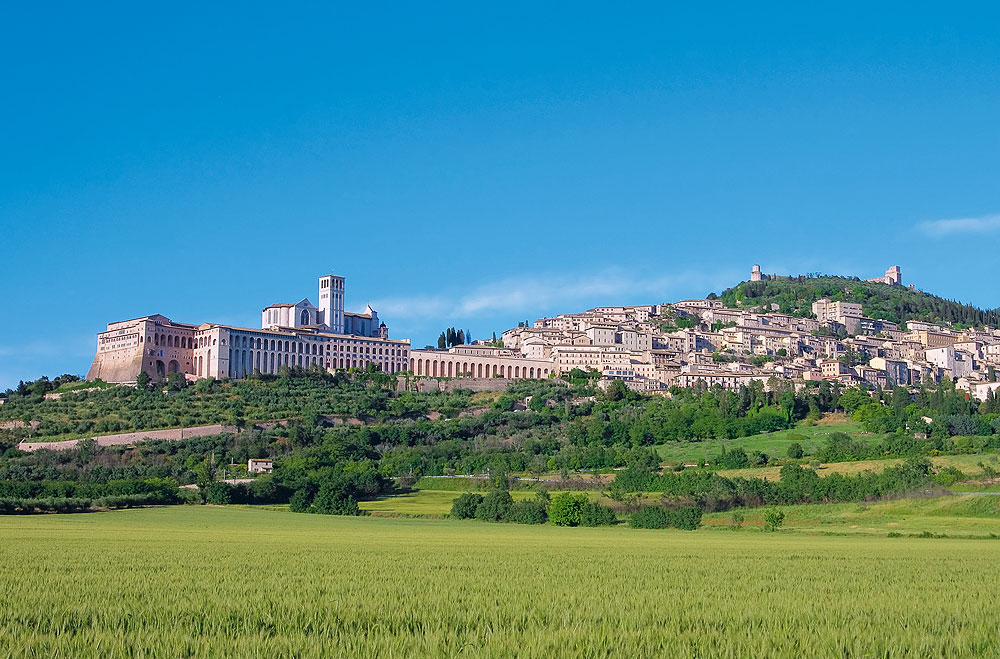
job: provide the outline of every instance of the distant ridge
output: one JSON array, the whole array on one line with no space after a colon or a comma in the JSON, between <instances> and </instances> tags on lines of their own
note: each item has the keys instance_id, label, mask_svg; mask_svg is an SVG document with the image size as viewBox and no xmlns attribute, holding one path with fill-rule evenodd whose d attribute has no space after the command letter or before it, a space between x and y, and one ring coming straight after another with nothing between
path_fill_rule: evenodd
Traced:
<instances>
[{"instance_id":1,"label":"distant ridge","mask_svg":"<svg viewBox=\"0 0 1000 659\"><path fill-rule=\"evenodd\" d=\"M773 275L762 281L744 281L724 291L718 297L728 308L745 308L778 304L779 311L798 317L810 317L812 302L821 298L860 303L866 316L899 323L911 320L948 324L959 327L980 326L1000 327L1000 309L984 309L944 298L916 289L867 281L854 277L815 275L788 277Z\"/></svg>"}]
</instances>

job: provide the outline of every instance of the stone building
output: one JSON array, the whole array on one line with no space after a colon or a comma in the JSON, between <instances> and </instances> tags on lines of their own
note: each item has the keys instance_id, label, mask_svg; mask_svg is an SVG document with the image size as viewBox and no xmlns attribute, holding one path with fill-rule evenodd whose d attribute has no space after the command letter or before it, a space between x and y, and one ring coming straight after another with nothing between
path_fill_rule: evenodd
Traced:
<instances>
[{"instance_id":1,"label":"stone building","mask_svg":"<svg viewBox=\"0 0 1000 659\"><path fill-rule=\"evenodd\" d=\"M375 363L386 373L409 370L410 345L408 340L389 340L387 327L369 305L361 315L343 312L344 278L332 274L319 278L319 308L306 299L294 304L274 304L262 309L261 329L209 323L198 325L177 323L160 314L108 324L107 331L99 333L97 351L86 379L120 383L135 381L141 371L155 380L164 378L168 373L180 373L190 378L242 378L256 371L274 374L283 366L318 366L327 370L363 368Z\"/></svg>"},{"instance_id":2,"label":"stone building","mask_svg":"<svg viewBox=\"0 0 1000 659\"><path fill-rule=\"evenodd\" d=\"M885 275L883 277L879 277L867 279L865 281L873 283L883 283L892 286L902 286L901 268L898 266L892 266L885 271Z\"/></svg>"},{"instance_id":3,"label":"stone building","mask_svg":"<svg viewBox=\"0 0 1000 659\"><path fill-rule=\"evenodd\" d=\"M411 369L414 375L427 377L514 378L538 379L547 378L554 372L552 361L547 359L533 359L525 357L517 350L480 345L459 345L446 350L411 350Z\"/></svg>"}]
</instances>

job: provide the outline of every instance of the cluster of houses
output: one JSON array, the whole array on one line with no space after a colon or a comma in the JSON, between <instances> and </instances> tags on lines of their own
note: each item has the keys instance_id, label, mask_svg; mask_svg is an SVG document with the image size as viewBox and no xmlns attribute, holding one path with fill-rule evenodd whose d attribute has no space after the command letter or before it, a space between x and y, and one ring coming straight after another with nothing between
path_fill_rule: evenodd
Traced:
<instances>
[{"instance_id":1,"label":"cluster of houses","mask_svg":"<svg viewBox=\"0 0 1000 659\"><path fill-rule=\"evenodd\" d=\"M835 380L845 385L873 388L916 385L928 378L936 382L947 376L980 401L1000 387L994 371L1000 369L1000 330L987 328L960 330L930 323L911 321L904 326L864 316L860 304L822 299L812 304L813 318L799 318L769 309L732 309L715 299L690 299L667 305L599 307L584 312L539 319L530 327L516 327L503 333L503 347L535 362L551 362L553 372L562 373L575 369L600 371L604 382L619 379L637 391L659 391L674 386L718 385L734 391L754 380L788 379L803 385L806 381ZM898 267L889 271L896 279L886 285L900 285Z\"/></svg>"}]
</instances>

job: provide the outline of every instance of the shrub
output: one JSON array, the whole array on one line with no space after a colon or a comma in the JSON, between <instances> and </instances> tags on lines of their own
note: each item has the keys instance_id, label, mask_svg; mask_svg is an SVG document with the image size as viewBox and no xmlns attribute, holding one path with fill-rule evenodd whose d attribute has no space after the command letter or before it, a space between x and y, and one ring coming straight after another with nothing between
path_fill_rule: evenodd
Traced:
<instances>
[{"instance_id":1,"label":"shrub","mask_svg":"<svg viewBox=\"0 0 1000 659\"><path fill-rule=\"evenodd\" d=\"M454 500L450 515L454 518L459 519L470 519L475 517L477 507L483 502L483 496L479 494L470 492L462 494Z\"/></svg>"},{"instance_id":2,"label":"shrub","mask_svg":"<svg viewBox=\"0 0 1000 659\"><path fill-rule=\"evenodd\" d=\"M115 509L129 508L157 504L162 503L157 495L153 494L139 494L135 495L122 495L101 497L93 501L93 505L98 508Z\"/></svg>"},{"instance_id":3,"label":"shrub","mask_svg":"<svg viewBox=\"0 0 1000 659\"><path fill-rule=\"evenodd\" d=\"M613 510L608 507L595 502L588 502L582 507L580 525L590 527L610 525L614 524L616 520L616 516Z\"/></svg>"},{"instance_id":4,"label":"shrub","mask_svg":"<svg viewBox=\"0 0 1000 659\"><path fill-rule=\"evenodd\" d=\"M799 459L803 457L804 453L803 447L799 442L793 442L787 446L787 457L794 459Z\"/></svg>"},{"instance_id":5,"label":"shrub","mask_svg":"<svg viewBox=\"0 0 1000 659\"><path fill-rule=\"evenodd\" d=\"M496 522L504 520L508 515L513 504L513 501L510 493L504 490L495 489L489 492L475 510L475 518L485 521Z\"/></svg>"},{"instance_id":6,"label":"shrub","mask_svg":"<svg viewBox=\"0 0 1000 659\"><path fill-rule=\"evenodd\" d=\"M354 497L349 494L339 483L329 482L321 486L312 503L311 512L322 514L347 515L357 516L362 514Z\"/></svg>"},{"instance_id":7,"label":"shrub","mask_svg":"<svg viewBox=\"0 0 1000 659\"><path fill-rule=\"evenodd\" d=\"M769 510L764 512L763 521L765 530L770 531L776 531L783 523L785 516L782 510Z\"/></svg>"},{"instance_id":8,"label":"shrub","mask_svg":"<svg viewBox=\"0 0 1000 659\"><path fill-rule=\"evenodd\" d=\"M581 522L582 509L587 501L586 495L575 495L568 493L562 493L552 499L548 512L549 521L556 525L563 526L578 526Z\"/></svg>"},{"instance_id":9,"label":"shrub","mask_svg":"<svg viewBox=\"0 0 1000 659\"><path fill-rule=\"evenodd\" d=\"M702 512L700 508L696 506L681 506L676 508L668 510L668 518L670 525L676 528L684 530L695 530L701 526Z\"/></svg>"},{"instance_id":10,"label":"shrub","mask_svg":"<svg viewBox=\"0 0 1000 659\"><path fill-rule=\"evenodd\" d=\"M736 469L750 467L750 458L742 447L738 447L727 452L723 447L723 454L719 457L717 461L720 466L727 469Z\"/></svg>"},{"instance_id":11,"label":"shrub","mask_svg":"<svg viewBox=\"0 0 1000 659\"><path fill-rule=\"evenodd\" d=\"M934 481L940 485L949 486L957 482L960 482L967 479L967 476L960 470L953 466L948 466L941 469L934 477Z\"/></svg>"},{"instance_id":12,"label":"shrub","mask_svg":"<svg viewBox=\"0 0 1000 659\"><path fill-rule=\"evenodd\" d=\"M632 528L659 529L667 528L669 525L669 517L666 509L660 506L644 506L632 514L629 523Z\"/></svg>"},{"instance_id":13,"label":"shrub","mask_svg":"<svg viewBox=\"0 0 1000 659\"><path fill-rule=\"evenodd\" d=\"M232 494L231 487L226 483L216 481L211 483L206 491L206 502L210 504L221 505L232 503Z\"/></svg>"},{"instance_id":14,"label":"shrub","mask_svg":"<svg viewBox=\"0 0 1000 659\"><path fill-rule=\"evenodd\" d=\"M309 495L305 487L300 489L296 490L290 499L290 508L291 512L296 512L301 513L308 512L311 504Z\"/></svg>"},{"instance_id":15,"label":"shrub","mask_svg":"<svg viewBox=\"0 0 1000 659\"><path fill-rule=\"evenodd\" d=\"M513 522L525 524L544 524L547 520L546 507L535 500L528 500L515 503L511 506L506 519Z\"/></svg>"}]
</instances>

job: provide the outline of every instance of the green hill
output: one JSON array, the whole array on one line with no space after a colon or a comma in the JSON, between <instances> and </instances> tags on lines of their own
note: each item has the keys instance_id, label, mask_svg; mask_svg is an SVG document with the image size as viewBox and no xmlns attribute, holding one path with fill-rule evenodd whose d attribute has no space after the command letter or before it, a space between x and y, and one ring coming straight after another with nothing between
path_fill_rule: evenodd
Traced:
<instances>
[{"instance_id":1,"label":"green hill","mask_svg":"<svg viewBox=\"0 0 1000 659\"><path fill-rule=\"evenodd\" d=\"M860 303L866 316L899 323L911 320L917 320L961 326L1000 326L1000 309L986 310L906 287L867 282L859 279L835 276L799 276L795 277L777 277L771 280L755 282L745 281L724 291L719 297L728 308L745 308L777 304L781 312L800 317L811 317L811 303L824 297L837 301Z\"/></svg>"}]
</instances>

